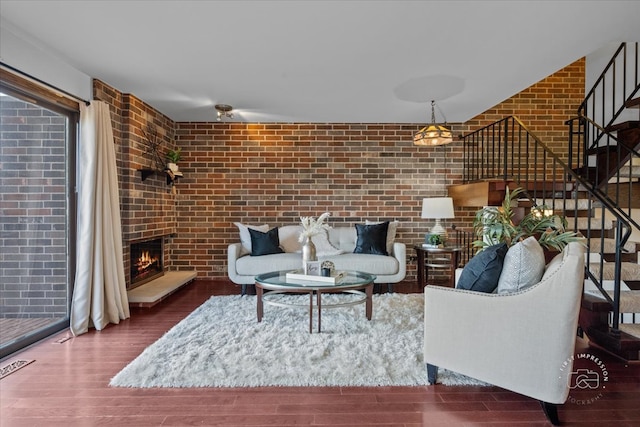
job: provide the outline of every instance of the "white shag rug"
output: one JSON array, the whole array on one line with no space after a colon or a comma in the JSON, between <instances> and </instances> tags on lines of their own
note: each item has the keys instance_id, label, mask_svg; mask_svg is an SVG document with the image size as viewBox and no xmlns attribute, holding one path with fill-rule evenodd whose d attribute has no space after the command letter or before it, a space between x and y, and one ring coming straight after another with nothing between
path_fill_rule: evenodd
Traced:
<instances>
[{"instance_id":1,"label":"white shag rug","mask_svg":"<svg viewBox=\"0 0 640 427\"><path fill-rule=\"evenodd\" d=\"M317 334L317 313L314 308L314 333L309 333L309 309L277 307L265 304L262 323L256 321L256 296L213 296L149 347L111 380L110 385L118 387L248 387L271 386L416 386L428 384L422 353L423 339L423 294L395 294L374 295L372 320L367 322L364 305L322 310L322 332ZM486 385L481 382L440 368L439 382L448 385ZM346 294L325 294L322 305L355 296ZM280 295L285 299L308 305L308 295Z\"/></svg>"}]
</instances>

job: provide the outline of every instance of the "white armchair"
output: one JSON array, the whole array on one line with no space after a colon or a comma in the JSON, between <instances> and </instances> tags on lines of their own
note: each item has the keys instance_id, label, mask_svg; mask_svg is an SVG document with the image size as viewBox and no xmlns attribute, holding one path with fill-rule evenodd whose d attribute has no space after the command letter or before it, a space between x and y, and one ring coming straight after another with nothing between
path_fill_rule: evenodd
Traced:
<instances>
[{"instance_id":1,"label":"white armchair","mask_svg":"<svg viewBox=\"0 0 640 427\"><path fill-rule=\"evenodd\" d=\"M539 400L549 420L556 425L558 421L556 405L566 402L569 391L569 379L575 347L578 319L584 279L584 246L579 243L571 243L548 264L540 282L525 290L511 294L491 294L433 286L425 286L424 355L430 383L436 384L438 366Z\"/></svg>"}]
</instances>

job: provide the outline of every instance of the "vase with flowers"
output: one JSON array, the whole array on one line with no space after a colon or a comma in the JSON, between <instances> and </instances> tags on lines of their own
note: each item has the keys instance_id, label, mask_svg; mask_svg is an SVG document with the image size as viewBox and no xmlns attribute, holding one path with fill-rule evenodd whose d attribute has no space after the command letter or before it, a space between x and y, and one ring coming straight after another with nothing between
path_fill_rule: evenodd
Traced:
<instances>
[{"instance_id":1,"label":"vase with flowers","mask_svg":"<svg viewBox=\"0 0 640 427\"><path fill-rule=\"evenodd\" d=\"M312 240L312 237L323 232L325 232L330 228L326 221L329 217L331 213L325 212L316 219L312 217L300 217L301 223L303 229L299 236L299 242L303 243L302 248L302 255L303 269L306 275L307 262L317 261L315 245Z\"/></svg>"}]
</instances>

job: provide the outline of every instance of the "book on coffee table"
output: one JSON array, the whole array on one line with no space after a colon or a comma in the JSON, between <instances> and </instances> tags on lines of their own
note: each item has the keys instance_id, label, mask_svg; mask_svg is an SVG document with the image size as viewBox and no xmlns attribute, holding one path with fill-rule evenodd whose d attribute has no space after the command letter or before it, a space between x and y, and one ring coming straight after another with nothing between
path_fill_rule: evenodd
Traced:
<instances>
[{"instance_id":1,"label":"book on coffee table","mask_svg":"<svg viewBox=\"0 0 640 427\"><path fill-rule=\"evenodd\" d=\"M334 285L339 284L346 274L345 272L335 272L332 276L309 275L305 275L300 269L295 271L286 273L286 281L289 283L304 285Z\"/></svg>"}]
</instances>

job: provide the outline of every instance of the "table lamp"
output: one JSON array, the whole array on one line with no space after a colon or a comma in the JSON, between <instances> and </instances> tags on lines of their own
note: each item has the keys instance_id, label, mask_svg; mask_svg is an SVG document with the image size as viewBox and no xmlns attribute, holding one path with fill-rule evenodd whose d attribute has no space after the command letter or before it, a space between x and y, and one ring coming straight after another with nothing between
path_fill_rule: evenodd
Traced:
<instances>
[{"instance_id":1,"label":"table lamp","mask_svg":"<svg viewBox=\"0 0 640 427\"><path fill-rule=\"evenodd\" d=\"M446 229L441 225L440 221L441 219L454 218L454 214L453 199L449 197L438 197L434 198L424 198L423 201L421 218L426 219L435 219L435 224L431 229L430 234L437 234L446 239L447 235Z\"/></svg>"}]
</instances>

